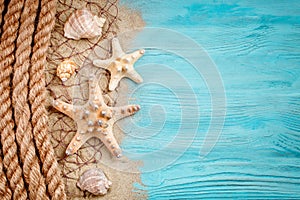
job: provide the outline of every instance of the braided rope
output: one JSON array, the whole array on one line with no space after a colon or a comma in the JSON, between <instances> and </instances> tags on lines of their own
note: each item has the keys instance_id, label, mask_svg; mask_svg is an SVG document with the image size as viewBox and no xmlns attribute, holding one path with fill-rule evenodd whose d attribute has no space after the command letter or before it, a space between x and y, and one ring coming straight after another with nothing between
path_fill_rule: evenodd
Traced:
<instances>
[{"instance_id":1,"label":"braided rope","mask_svg":"<svg viewBox=\"0 0 300 200\"><path fill-rule=\"evenodd\" d=\"M16 135L17 141L20 147L20 156L23 163L23 171L26 183L28 183L30 199L34 200L41 199L39 200L50 199L47 197L45 181L41 171L33 140L32 127L31 128L30 117L31 115L28 100L29 67L30 63L31 46L35 27L34 24L36 17L39 3L38 0L26 0L20 21L21 23L17 40L16 61L14 66L13 83L13 92L12 101L14 109L14 113L16 126Z\"/></svg>"},{"instance_id":2,"label":"braided rope","mask_svg":"<svg viewBox=\"0 0 300 200\"><path fill-rule=\"evenodd\" d=\"M48 119L46 110L44 106L46 102L45 93L45 83L44 70L46 63L46 54L49 44L52 29L53 29L55 21L56 4L56 0L41 0L41 9L37 28L34 40L33 52L31 62L32 66L30 70L30 89L29 98L31 105L33 130L35 142L42 162L43 167L42 168L45 175L49 193L52 199L66 199L66 195L64 189L64 185L60 175L60 171L50 140L48 133L47 124Z\"/></svg>"},{"instance_id":3,"label":"braided rope","mask_svg":"<svg viewBox=\"0 0 300 200\"><path fill-rule=\"evenodd\" d=\"M3 200L10 200L12 198L12 194L10 189L7 184L7 180L3 170L2 156L0 156L0 197ZM0 155L1 155L1 149L0 151Z\"/></svg>"},{"instance_id":4,"label":"braided rope","mask_svg":"<svg viewBox=\"0 0 300 200\"><path fill-rule=\"evenodd\" d=\"M3 163L2 159L1 148L0 151L0 183L0 198L4 200L8 200L11 199L12 194L10 189L7 184L7 180L5 174L3 170ZM0 26L2 22L2 13L4 9L4 0L0 0ZM0 33L1 35L1 31Z\"/></svg>"},{"instance_id":5,"label":"braided rope","mask_svg":"<svg viewBox=\"0 0 300 200\"><path fill-rule=\"evenodd\" d=\"M2 33L0 49L0 90L2 93L0 96L0 122L1 140L3 155L3 165L6 171L7 178L9 181L10 187L13 192L13 199L20 199L24 200L27 199L27 193L25 189L22 174L22 170L19 163L18 158L17 149L17 145L15 141L14 124L12 117L12 109L10 96L10 76L12 72L12 64L14 61L14 56L15 46L14 42L16 38L19 25L19 20L24 2L25 1L19 0L11 0L8 6L8 10L4 18L3 33Z\"/></svg>"},{"instance_id":6,"label":"braided rope","mask_svg":"<svg viewBox=\"0 0 300 200\"><path fill-rule=\"evenodd\" d=\"M0 25L2 25L2 17L5 6L5 4L4 0L0 0ZM0 36L1 34L1 28L0 30Z\"/></svg>"}]
</instances>

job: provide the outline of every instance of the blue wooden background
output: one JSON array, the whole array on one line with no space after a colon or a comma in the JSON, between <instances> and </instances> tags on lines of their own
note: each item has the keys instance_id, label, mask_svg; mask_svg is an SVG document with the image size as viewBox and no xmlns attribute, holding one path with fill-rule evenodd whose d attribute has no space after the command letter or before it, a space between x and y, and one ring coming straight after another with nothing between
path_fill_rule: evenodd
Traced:
<instances>
[{"instance_id":1,"label":"blue wooden background","mask_svg":"<svg viewBox=\"0 0 300 200\"><path fill-rule=\"evenodd\" d=\"M148 199L154 200L177 199L215 199L219 198L262 199L300 199L300 32L300 5L297 0L285 1L248 1L244 0L234 1L177 1L142 0L138 1L122 0L127 6L140 10L148 27L160 27L172 29L195 40L208 54L216 65L223 82L226 99L226 111L225 122L220 136L212 151L202 158L200 152L211 121L211 104L210 95L205 82L183 59L171 53L149 48L144 56L137 64L137 68L147 81L153 76L161 75L161 79L173 79L168 70L155 70L151 73L144 74L141 66L150 63L168 66L176 70L188 82L189 87L179 78L173 81L171 85L160 85L158 81L144 85L132 93L133 101L142 105L142 111L133 118L133 125L140 128L129 128L129 134L123 142L122 147L132 159L142 159L145 164L141 169L143 185L136 184L137 188L148 190ZM172 152L162 152L163 147L171 143L178 133L181 127L185 127L183 131L186 137L181 136L180 142L173 146L174 150L183 151L181 156L173 160L168 160L167 166L159 167ZM184 95L188 99L184 104L176 97ZM181 114L186 111L192 113L183 120ZM187 89L192 88L193 93ZM193 143L188 144L187 140Z\"/></svg>"}]
</instances>

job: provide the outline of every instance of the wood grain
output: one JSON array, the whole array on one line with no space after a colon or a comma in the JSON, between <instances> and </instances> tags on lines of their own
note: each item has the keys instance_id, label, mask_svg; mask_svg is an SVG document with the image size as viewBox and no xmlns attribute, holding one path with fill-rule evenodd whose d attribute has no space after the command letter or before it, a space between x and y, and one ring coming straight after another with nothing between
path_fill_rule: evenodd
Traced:
<instances>
[{"instance_id":1,"label":"wood grain","mask_svg":"<svg viewBox=\"0 0 300 200\"><path fill-rule=\"evenodd\" d=\"M138 64L137 68L145 79L146 84L132 94L142 109L131 124L134 128L127 128L128 136L122 145L132 156L144 160L142 180L144 185L136 186L148 191L148 196L150 200L188 199L300 199L300 69L300 8L296 1L285 3L272 1L271 5L257 1L231 1L226 3L222 1L208 1L204 3L197 1L153 1L124 2L141 11L148 27L162 27L172 29L190 37L206 50L219 70L224 84L226 97L226 112L225 123L220 138L212 151L204 158L199 157L199 151L204 142L209 143L210 139L205 137L210 124L212 111L210 95L203 79L192 70L191 65L171 52L160 51L153 48L148 48L144 57ZM150 63L165 65L179 72L191 86L193 92L182 85L183 83L162 69L159 73L141 67ZM191 145L183 152L182 156L165 166L152 171L147 170L165 160L175 152L183 150L188 141L192 141ZM160 86L146 81L156 74L162 79L174 79L168 90L164 85ZM179 135L180 125L185 127L176 144L166 152L162 150ZM183 112L191 113L189 117L181 118ZM200 118L192 114L197 108ZM191 133L196 130L195 138ZM192 95L196 96L196 105ZM194 128L199 122L199 128ZM171 39L166 37L165 42Z\"/></svg>"}]
</instances>

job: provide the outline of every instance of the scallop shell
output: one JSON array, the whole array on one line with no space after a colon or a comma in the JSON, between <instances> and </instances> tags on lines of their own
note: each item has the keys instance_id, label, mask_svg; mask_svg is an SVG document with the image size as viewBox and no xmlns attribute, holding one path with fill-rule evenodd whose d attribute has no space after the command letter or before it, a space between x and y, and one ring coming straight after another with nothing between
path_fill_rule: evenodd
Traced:
<instances>
[{"instance_id":1,"label":"scallop shell","mask_svg":"<svg viewBox=\"0 0 300 200\"><path fill-rule=\"evenodd\" d=\"M64 26L64 36L68 38L78 40L82 38L91 38L102 35L102 28L105 22L105 18L99 18L98 16L94 15L89 11L85 9L80 9L82 10L77 10L73 13L71 15L68 19Z\"/></svg>"},{"instance_id":2,"label":"scallop shell","mask_svg":"<svg viewBox=\"0 0 300 200\"><path fill-rule=\"evenodd\" d=\"M97 168L93 168L84 172L79 179L77 183L77 185L81 190L90 192L91 193L95 195L105 195L110 187L112 183L107 178L102 170Z\"/></svg>"},{"instance_id":3,"label":"scallop shell","mask_svg":"<svg viewBox=\"0 0 300 200\"><path fill-rule=\"evenodd\" d=\"M59 66L57 68L57 76L64 82L70 78L73 74L76 71L77 67L76 63L74 61L67 59L69 60L66 60L59 64Z\"/></svg>"}]
</instances>

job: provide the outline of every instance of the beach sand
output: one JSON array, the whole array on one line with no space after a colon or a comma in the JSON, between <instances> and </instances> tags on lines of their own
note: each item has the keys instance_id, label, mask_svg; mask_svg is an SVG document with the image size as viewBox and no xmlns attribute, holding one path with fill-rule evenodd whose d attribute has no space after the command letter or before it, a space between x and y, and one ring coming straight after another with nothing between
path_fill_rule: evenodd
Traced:
<instances>
[{"instance_id":1,"label":"beach sand","mask_svg":"<svg viewBox=\"0 0 300 200\"><path fill-rule=\"evenodd\" d=\"M111 106L116 105L124 105L127 101L122 93L126 93L126 85L123 81L115 92L107 92L107 85L109 78L109 74L105 70L96 68L91 66L89 61L93 58L93 51L104 58L108 58L110 54L109 50L110 44L105 38L124 32L133 30L145 26L143 20L138 12L124 7L119 8L117 4L106 3L108 1L95 1L89 4L84 1L66 1L59 1L57 9L56 24L52 33L51 42L47 58L48 62L46 73L46 82L49 93L49 102L48 106L49 114L49 131L52 137L52 143L58 158L66 188L67 195L69 199L107 199L113 200L132 199L146 199L146 194L142 191L137 191L133 184L140 181L139 167L142 163L135 161L131 161L124 157L120 159L113 158L99 139L91 139L81 147L77 154L66 157L65 151L70 141L76 132L77 128L73 120L51 107L50 103L54 98L58 98L69 103L82 104L88 99L88 89L87 78L89 74L98 73L102 75L99 81L104 93L107 104ZM85 7L100 15L100 13L106 17L107 21L104 27L104 35L100 38L78 40L80 41L69 40L63 37L63 25L67 18L75 9L83 8ZM103 196L93 196L87 192L82 192L76 185L77 180L84 171L96 167L102 169L107 176L112 182L112 186L107 195ZM63 84L56 74L57 65L65 59L73 59L80 68L77 74ZM114 128L114 134L120 144L124 135L117 125ZM122 45L130 44L130 37L122 37Z\"/></svg>"}]
</instances>

